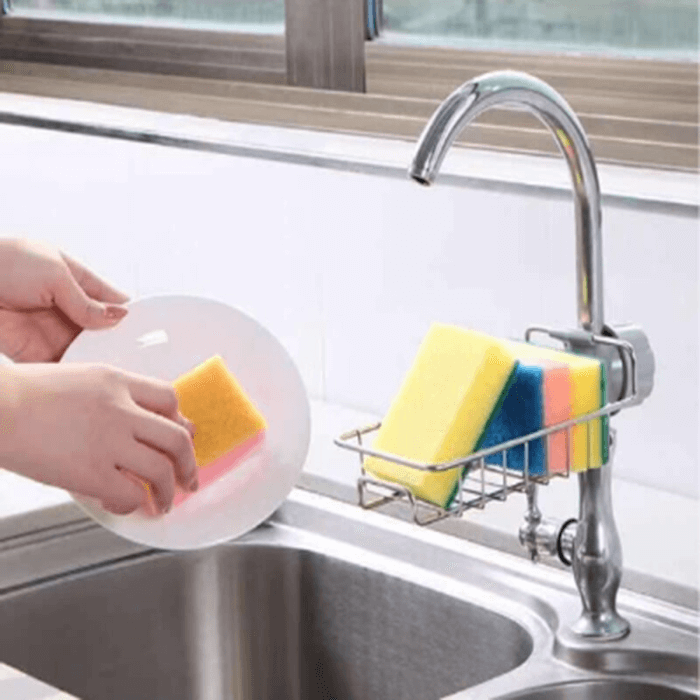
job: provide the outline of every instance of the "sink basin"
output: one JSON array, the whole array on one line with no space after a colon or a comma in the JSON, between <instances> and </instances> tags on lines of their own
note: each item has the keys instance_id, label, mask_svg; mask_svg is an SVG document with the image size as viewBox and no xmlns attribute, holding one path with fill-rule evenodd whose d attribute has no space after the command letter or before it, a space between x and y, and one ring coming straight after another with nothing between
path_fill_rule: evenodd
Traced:
<instances>
[{"instance_id":1,"label":"sink basin","mask_svg":"<svg viewBox=\"0 0 700 700\"><path fill-rule=\"evenodd\" d=\"M530 636L520 625L504 616L414 582L400 579L336 556L287 546L246 543L215 548L199 554L152 553L22 588L0 598L0 660L86 700L229 698L257 700L308 700L392 698L424 700L441 697L500 675L523 663L534 647Z\"/></svg>"},{"instance_id":2,"label":"sink basin","mask_svg":"<svg viewBox=\"0 0 700 700\"><path fill-rule=\"evenodd\" d=\"M695 700L697 695L660 684L640 682L628 680L612 679L614 680L596 680L558 684L502 696L497 700Z\"/></svg>"},{"instance_id":3,"label":"sink basin","mask_svg":"<svg viewBox=\"0 0 700 700\"><path fill-rule=\"evenodd\" d=\"M697 700L698 621L696 613L654 601L621 598L621 604L634 629L627 639L610 644L568 639L562 634L581 607L570 573L532 565L529 561L302 491L295 491L269 521L239 540L199 552L151 551L122 539L72 512L70 521L47 526L45 518L33 533L0 541L0 660L84 700L441 700L559 700L627 700Z\"/></svg>"}]
</instances>

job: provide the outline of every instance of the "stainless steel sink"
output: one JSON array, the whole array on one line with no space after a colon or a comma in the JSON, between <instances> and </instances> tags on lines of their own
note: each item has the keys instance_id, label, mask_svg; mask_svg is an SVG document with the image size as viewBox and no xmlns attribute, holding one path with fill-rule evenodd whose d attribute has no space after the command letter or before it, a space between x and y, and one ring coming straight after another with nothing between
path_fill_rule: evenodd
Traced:
<instances>
[{"instance_id":1,"label":"stainless steel sink","mask_svg":"<svg viewBox=\"0 0 700 700\"><path fill-rule=\"evenodd\" d=\"M502 674L522 663L533 649L528 632L508 618L418 584L320 553L275 545L250 543L220 548L199 556L156 554L46 582L9 595L0 604L0 658L14 666L87 699L189 699L201 696L279 700L345 698L436 698ZM449 654L455 634L464 642L469 654Z\"/></svg>"},{"instance_id":2,"label":"stainless steel sink","mask_svg":"<svg viewBox=\"0 0 700 700\"><path fill-rule=\"evenodd\" d=\"M578 612L577 594L569 575L439 533L431 532L297 490L269 522L240 540L201 552L173 553L141 549L82 519L0 544L0 660L86 700L125 698L132 700L332 700L426 700L442 698L601 699L650 698L654 700L696 698L698 628L693 613L631 596L624 611L633 623L633 633L624 641L605 645L566 639L563 626ZM628 674L647 674L631 682Z\"/></svg>"}]
</instances>

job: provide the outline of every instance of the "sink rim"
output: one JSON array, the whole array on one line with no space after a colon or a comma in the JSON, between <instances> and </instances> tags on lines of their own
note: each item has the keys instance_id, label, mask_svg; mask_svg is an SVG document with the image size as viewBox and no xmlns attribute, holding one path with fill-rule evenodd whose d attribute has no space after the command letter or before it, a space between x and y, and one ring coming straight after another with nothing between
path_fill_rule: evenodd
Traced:
<instances>
[{"instance_id":1,"label":"sink rim","mask_svg":"<svg viewBox=\"0 0 700 700\"><path fill-rule=\"evenodd\" d=\"M544 684L517 690L507 694L494 697L493 700L529 700L532 695L538 692L565 689L571 687L591 686L594 690L601 686L624 686L628 689L637 690L669 690L692 694L691 689L671 680L665 682L656 678L651 678L644 676L637 677L633 679L623 675L613 675L611 676L571 680Z\"/></svg>"}]
</instances>

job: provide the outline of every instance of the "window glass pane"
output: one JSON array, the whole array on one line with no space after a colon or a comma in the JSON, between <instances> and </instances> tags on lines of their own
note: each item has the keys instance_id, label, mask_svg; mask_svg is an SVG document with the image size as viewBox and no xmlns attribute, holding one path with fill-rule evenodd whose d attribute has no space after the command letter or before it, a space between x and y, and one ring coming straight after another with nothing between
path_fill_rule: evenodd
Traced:
<instances>
[{"instance_id":1,"label":"window glass pane","mask_svg":"<svg viewBox=\"0 0 700 700\"><path fill-rule=\"evenodd\" d=\"M13 14L25 16L44 16L68 15L81 19L91 16L103 19L147 21L152 20L163 20L180 23L185 20L190 27L194 23L205 25L244 25L248 28L257 28L275 33L284 32L284 0L10 0Z\"/></svg>"},{"instance_id":2,"label":"window glass pane","mask_svg":"<svg viewBox=\"0 0 700 700\"><path fill-rule=\"evenodd\" d=\"M466 39L473 48L510 49L585 49L645 53L671 53L697 60L698 40L698 0L384 0L384 26L388 33L434 41L464 45Z\"/></svg>"}]
</instances>

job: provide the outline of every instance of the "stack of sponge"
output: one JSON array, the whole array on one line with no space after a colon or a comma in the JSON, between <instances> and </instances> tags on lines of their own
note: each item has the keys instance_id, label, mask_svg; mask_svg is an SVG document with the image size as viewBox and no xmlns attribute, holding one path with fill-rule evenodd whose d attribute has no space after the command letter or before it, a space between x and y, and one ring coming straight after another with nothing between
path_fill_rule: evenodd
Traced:
<instances>
[{"instance_id":1,"label":"stack of sponge","mask_svg":"<svg viewBox=\"0 0 700 700\"><path fill-rule=\"evenodd\" d=\"M417 355L376 436L372 448L418 462L432 464L457 460L479 451L599 409L607 401L605 365L598 360L527 343L498 339L472 330L436 323L431 326L418 351ZM507 468L538 475L582 471L607 463L607 419L603 418L576 425L569 432L561 431L516 447L505 451ZM457 496L463 474L461 467L439 472L416 469L375 457L365 457L365 470L379 479L405 486L418 498L447 509ZM485 458L488 464L503 466L503 452Z\"/></svg>"}]
</instances>

